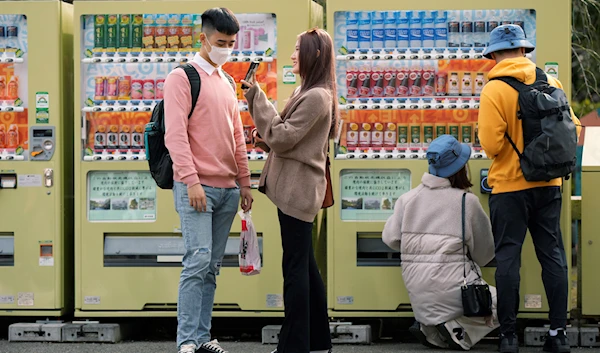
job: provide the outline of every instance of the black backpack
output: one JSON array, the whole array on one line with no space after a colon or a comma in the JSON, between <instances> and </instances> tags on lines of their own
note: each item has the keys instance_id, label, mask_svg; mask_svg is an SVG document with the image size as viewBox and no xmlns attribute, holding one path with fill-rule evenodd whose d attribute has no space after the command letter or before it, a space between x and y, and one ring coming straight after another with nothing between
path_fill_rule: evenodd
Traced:
<instances>
[{"instance_id":1,"label":"black backpack","mask_svg":"<svg viewBox=\"0 0 600 353\"><path fill-rule=\"evenodd\" d=\"M521 169L526 180L531 182L538 181L549 181L556 178L569 177L576 165L576 158L577 138L576 127L571 116L571 111L566 94L563 90L549 85L546 75L541 69L536 68L536 81L530 86L512 77L499 77L492 79L503 81L519 92L518 102L520 109L517 114L518 119L522 122L525 148L521 154L510 136L505 132L506 137L519 157Z\"/></svg>"},{"instance_id":2,"label":"black backpack","mask_svg":"<svg viewBox=\"0 0 600 353\"><path fill-rule=\"evenodd\" d=\"M148 161L150 172L158 187L162 189L173 189L173 164L168 149L166 148L164 139L165 131L164 101L160 100L156 105L153 110L150 122L146 125L144 137L145 141L146 158ZM184 70L190 83L191 89L191 109L187 119L190 118L194 110L200 93L201 85L200 76L194 67L189 63L177 67Z\"/></svg>"}]
</instances>

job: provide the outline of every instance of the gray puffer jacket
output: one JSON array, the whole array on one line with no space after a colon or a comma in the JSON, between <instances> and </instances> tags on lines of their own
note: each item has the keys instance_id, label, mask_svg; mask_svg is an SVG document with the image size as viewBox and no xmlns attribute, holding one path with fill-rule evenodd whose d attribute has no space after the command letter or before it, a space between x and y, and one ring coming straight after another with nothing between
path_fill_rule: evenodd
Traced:
<instances>
[{"instance_id":1,"label":"gray puffer jacket","mask_svg":"<svg viewBox=\"0 0 600 353\"><path fill-rule=\"evenodd\" d=\"M463 284L463 263L461 208L463 190L452 188L448 179L425 173L419 186L403 195L396 202L393 216L387 220L383 233L383 241L390 247L401 252L403 279L409 295L416 320L425 325L437 325L463 316L460 286ZM477 280L477 272L481 273L479 266L484 266L494 258L494 243L489 219L476 196L468 192L466 199L466 230L465 234L467 249L476 264L467 264L467 282L471 283Z\"/></svg>"}]
</instances>

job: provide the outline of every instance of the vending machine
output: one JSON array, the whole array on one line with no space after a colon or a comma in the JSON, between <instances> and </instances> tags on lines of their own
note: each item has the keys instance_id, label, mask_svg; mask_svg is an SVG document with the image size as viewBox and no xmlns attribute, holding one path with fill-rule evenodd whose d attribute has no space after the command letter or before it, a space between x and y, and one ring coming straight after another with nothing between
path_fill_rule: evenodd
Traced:
<instances>
[{"instance_id":1,"label":"vending machine","mask_svg":"<svg viewBox=\"0 0 600 353\"><path fill-rule=\"evenodd\" d=\"M508 0L491 8L480 1L470 0L453 3L435 0L412 6L400 5L392 0L371 2L330 0L327 9L329 31L334 37L337 60L338 97L341 111L341 130L335 145L335 159L331 166L336 204L328 214L328 304L331 317L389 317L412 316L408 294L402 281L400 255L382 243L381 234L386 220L392 215L395 202L401 195L420 184L422 175L429 170L425 155L431 141L442 134L449 134L473 147L468 171L474 185L473 189L487 213L490 189L486 181L490 161L482 149L477 136L479 96L495 63L482 57L491 29L503 24L517 24L523 28L528 39L538 46L528 57L555 77L560 66L560 80L570 95L570 5L566 1L551 7L541 0ZM520 309L521 315L543 317L548 310L541 274L530 237L523 247L521 278L521 297ZM562 230L566 245L570 242L570 225L569 181L565 181ZM485 280L494 285L494 261L483 269Z\"/></svg>"},{"instance_id":2,"label":"vending machine","mask_svg":"<svg viewBox=\"0 0 600 353\"><path fill-rule=\"evenodd\" d=\"M148 122L154 105L163 98L164 78L177 66L192 59L200 47L201 14L209 8L227 6L235 13L241 27L232 56L224 68L238 83L237 93L246 137L253 187L257 186L267 153L253 148L251 133L253 126L239 83L252 61L260 62L256 78L269 98L282 109L281 102L293 92L299 78L291 72L291 55L298 34L314 23L322 23L323 8L309 0L290 3L271 0L236 0L225 3L213 1L75 1L75 13L76 111L80 113L75 124L75 212L76 316L176 316L179 277L184 247L171 190L158 189L148 170L143 135L144 125ZM281 246L275 206L256 190L252 216L258 234L263 263L262 274L249 277L240 275L238 260L241 220L237 217L231 232L218 281L215 303L215 315L234 316L283 316Z\"/></svg>"},{"instance_id":3,"label":"vending machine","mask_svg":"<svg viewBox=\"0 0 600 353\"><path fill-rule=\"evenodd\" d=\"M72 162L72 59L72 5L57 1L7 1L0 6L0 215L0 315L31 316L61 316L72 309L72 245L73 229L71 216L73 209Z\"/></svg>"}]
</instances>

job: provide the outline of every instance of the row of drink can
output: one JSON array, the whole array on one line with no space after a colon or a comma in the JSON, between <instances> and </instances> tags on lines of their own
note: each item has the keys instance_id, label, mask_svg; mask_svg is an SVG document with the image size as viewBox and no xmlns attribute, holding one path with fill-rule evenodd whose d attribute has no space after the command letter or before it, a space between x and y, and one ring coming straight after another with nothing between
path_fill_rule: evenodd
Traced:
<instances>
[{"instance_id":1,"label":"row of drink can","mask_svg":"<svg viewBox=\"0 0 600 353\"><path fill-rule=\"evenodd\" d=\"M345 26L346 42L346 48L352 50L356 49L401 48L429 48L436 47L441 48L452 47L483 47L487 46L489 34L494 28L504 24L517 24L524 29L525 23L522 19L526 14L526 10L519 10L519 14L513 14L514 10L501 11L472 10L454 11L374 11L346 12Z\"/></svg>"},{"instance_id":2,"label":"row of drink can","mask_svg":"<svg viewBox=\"0 0 600 353\"><path fill-rule=\"evenodd\" d=\"M435 61L414 61L409 65L403 62L400 66L388 65L379 62L372 64L365 62L361 66L349 66L346 73L347 98L378 98L451 96L480 96L487 79L487 72L445 71L439 71Z\"/></svg>"},{"instance_id":3,"label":"row of drink can","mask_svg":"<svg viewBox=\"0 0 600 353\"><path fill-rule=\"evenodd\" d=\"M346 127L346 147L350 150L354 148L371 148L375 149L386 148L390 149L397 148L403 149L418 148L427 148L434 139L442 135L449 134L455 137L459 141L474 147L479 147L480 143L477 134L477 123L436 123L410 124L378 123L348 123Z\"/></svg>"},{"instance_id":4,"label":"row of drink can","mask_svg":"<svg viewBox=\"0 0 600 353\"><path fill-rule=\"evenodd\" d=\"M106 149L111 150L130 150L128 149L139 150L144 149L144 127L141 125L132 125L124 124L120 125L115 124L111 125L98 125L94 134L93 150L102 150Z\"/></svg>"},{"instance_id":5,"label":"row of drink can","mask_svg":"<svg viewBox=\"0 0 600 353\"><path fill-rule=\"evenodd\" d=\"M94 78L95 86L94 100L159 100L164 98L164 78L150 79L132 79L131 76L97 76Z\"/></svg>"}]
</instances>

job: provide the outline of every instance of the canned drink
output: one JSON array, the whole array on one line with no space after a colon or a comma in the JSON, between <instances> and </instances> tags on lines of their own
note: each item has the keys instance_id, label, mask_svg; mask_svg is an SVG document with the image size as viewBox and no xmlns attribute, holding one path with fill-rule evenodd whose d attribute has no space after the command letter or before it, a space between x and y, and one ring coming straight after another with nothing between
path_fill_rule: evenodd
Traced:
<instances>
[{"instance_id":1,"label":"canned drink","mask_svg":"<svg viewBox=\"0 0 600 353\"><path fill-rule=\"evenodd\" d=\"M371 124L367 123L363 123L360 128L359 135L359 147L366 148L371 147L371 132L372 128Z\"/></svg>"},{"instance_id":2,"label":"canned drink","mask_svg":"<svg viewBox=\"0 0 600 353\"><path fill-rule=\"evenodd\" d=\"M143 99L151 100L155 99L155 81L152 79L145 79L147 80L143 80L143 84L142 93Z\"/></svg>"},{"instance_id":3,"label":"canned drink","mask_svg":"<svg viewBox=\"0 0 600 353\"><path fill-rule=\"evenodd\" d=\"M473 87L472 74L469 72L464 72L463 75L461 82L460 93L461 96L472 96L473 94Z\"/></svg>"},{"instance_id":4,"label":"canned drink","mask_svg":"<svg viewBox=\"0 0 600 353\"><path fill-rule=\"evenodd\" d=\"M165 79L163 78L161 79L157 79L156 82L156 86L155 93L156 99L163 99L164 97L164 85Z\"/></svg>"},{"instance_id":5,"label":"canned drink","mask_svg":"<svg viewBox=\"0 0 600 353\"><path fill-rule=\"evenodd\" d=\"M436 79L435 72L433 71L429 71L429 70L423 72L423 80L424 84L423 89L423 95L426 96L433 96L435 93L435 83Z\"/></svg>"},{"instance_id":6,"label":"canned drink","mask_svg":"<svg viewBox=\"0 0 600 353\"><path fill-rule=\"evenodd\" d=\"M358 73L354 70L350 71L347 71L346 75L347 85L347 97L350 98L356 98L358 95Z\"/></svg>"},{"instance_id":7,"label":"canned drink","mask_svg":"<svg viewBox=\"0 0 600 353\"><path fill-rule=\"evenodd\" d=\"M439 124L435 124L435 138L437 138L443 135L446 135L447 133L447 126L446 124L438 123Z\"/></svg>"},{"instance_id":8,"label":"canned drink","mask_svg":"<svg viewBox=\"0 0 600 353\"><path fill-rule=\"evenodd\" d=\"M396 79L397 75L395 71L390 70L390 71L384 73L384 93L386 97L395 97L396 95Z\"/></svg>"},{"instance_id":9,"label":"canned drink","mask_svg":"<svg viewBox=\"0 0 600 353\"><path fill-rule=\"evenodd\" d=\"M106 147L106 128L104 125L101 125L97 126L96 131L94 135L94 149L99 149L97 150L105 149Z\"/></svg>"},{"instance_id":10,"label":"canned drink","mask_svg":"<svg viewBox=\"0 0 600 353\"><path fill-rule=\"evenodd\" d=\"M129 149L131 146L131 137L130 126L128 125L121 125L120 129L119 138L119 148L122 149Z\"/></svg>"},{"instance_id":11,"label":"canned drink","mask_svg":"<svg viewBox=\"0 0 600 353\"><path fill-rule=\"evenodd\" d=\"M371 139L371 146L374 148L382 148L384 143L384 131L383 133L384 125L381 123L375 123L374 125L374 129L372 130Z\"/></svg>"},{"instance_id":12,"label":"canned drink","mask_svg":"<svg viewBox=\"0 0 600 353\"><path fill-rule=\"evenodd\" d=\"M119 91L119 99L123 100L127 100L131 99L131 76L120 76L119 79L118 83Z\"/></svg>"},{"instance_id":13,"label":"canned drink","mask_svg":"<svg viewBox=\"0 0 600 353\"><path fill-rule=\"evenodd\" d=\"M144 81L139 79L135 79L131 81L131 99L137 100L141 100L143 97L143 87Z\"/></svg>"},{"instance_id":14,"label":"canned drink","mask_svg":"<svg viewBox=\"0 0 600 353\"><path fill-rule=\"evenodd\" d=\"M359 96L362 97L370 97L371 95L371 74L370 70L365 72L360 72L358 75L360 89L359 90Z\"/></svg>"},{"instance_id":15,"label":"canned drink","mask_svg":"<svg viewBox=\"0 0 600 353\"><path fill-rule=\"evenodd\" d=\"M477 73L476 75L474 89L475 87L475 94L476 96L480 96L482 91L485 84L485 78L483 73Z\"/></svg>"},{"instance_id":16,"label":"canned drink","mask_svg":"<svg viewBox=\"0 0 600 353\"><path fill-rule=\"evenodd\" d=\"M403 148L407 148L409 145L409 130L408 125L404 124L399 124L398 127L398 135L397 133L398 139L398 147Z\"/></svg>"},{"instance_id":17,"label":"canned drink","mask_svg":"<svg viewBox=\"0 0 600 353\"><path fill-rule=\"evenodd\" d=\"M372 87L371 88L372 96L375 97L383 97L384 85L384 74L381 72L373 72L371 75L371 83Z\"/></svg>"},{"instance_id":18,"label":"canned drink","mask_svg":"<svg viewBox=\"0 0 600 353\"><path fill-rule=\"evenodd\" d=\"M478 135L478 123L475 123L474 139L473 146L474 147L481 147L481 144Z\"/></svg>"},{"instance_id":19,"label":"canned drink","mask_svg":"<svg viewBox=\"0 0 600 353\"><path fill-rule=\"evenodd\" d=\"M144 139L143 126L141 125L136 125L133 132L131 136L132 146L133 148L140 149L144 148Z\"/></svg>"},{"instance_id":20,"label":"canned drink","mask_svg":"<svg viewBox=\"0 0 600 353\"><path fill-rule=\"evenodd\" d=\"M119 78L116 76L112 76L107 78L106 83L106 99L110 100L114 100L118 99L118 90Z\"/></svg>"},{"instance_id":21,"label":"canned drink","mask_svg":"<svg viewBox=\"0 0 600 353\"><path fill-rule=\"evenodd\" d=\"M415 96L421 96L422 94L422 75L421 71L411 71L409 75L409 95L414 97Z\"/></svg>"},{"instance_id":22,"label":"canned drink","mask_svg":"<svg viewBox=\"0 0 600 353\"><path fill-rule=\"evenodd\" d=\"M118 134L119 129L117 125L111 125L108 133L107 134L107 147L110 149L115 149L119 147L119 132Z\"/></svg>"},{"instance_id":23,"label":"canned drink","mask_svg":"<svg viewBox=\"0 0 600 353\"><path fill-rule=\"evenodd\" d=\"M409 83L410 79L409 77L409 73L407 69L403 67L397 74L396 83L397 81L397 87L396 92L398 97L407 97L409 94Z\"/></svg>"},{"instance_id":24,"label":"canned drink","mask_svg":"<svg viewBox=\"0 0 600 353\"><path fill-rule=\"evenodd\" d=\"M180 48L192 48L193 44L193 16L189 14L184 14L186 15L182 15L181 21L180 34ZM237 45L237 40L236 43Z\"/></svg>"},{"instance_id":25,"label":"canned drink","mask_svg":"<svg viewBox=\"0 0 600 353\"><path fill-rule=\"evenodd\" d=\"M434 139L434 125L432 124L423 124L423 145L424 147L428 147Z\"/></svg>"},{"instance_id":26,"label":"canned drink","mask_svg":"<svg viewBox=\"0 0 600 353\"><path fill-rule=\"evenodd\" d=\"M453 123L449 123L448 126L449 135L453 136L456 140L460 141L459 130L459 124Z\"/></svg>"},{"instance_id":27,"label":"canned drink","mask_svg":"<svg viewBox=\"0 0 600 353\"><path fill-rule=\"evenodd\" d=\"M423 144L422 143L422 125L418 124L419 125L411 125L410 128L410 148L421 148Z\"/></svg>"},{"instance_id":28,"label":"canned drink","mask_svg":"<svg viewBox=\"0 0 600 353\"><path fill-rule=\"evenodd\" d=\"M436 86L435 90L437 96L445 96L447 93L447 89L448 77L447 73L443 72L438 72L436 75Z\"/></svg>"},{"instance_id":29,"label":"canned drink","mask_svg":"<svg viewBox=\"0 0 600 353\"><path fill-rule=\"evenodd\" d=\"M95 92L94 99L97 100L105 100L106 98L106 86L105 77L101 76L97 76L96 78L95 76Z\"/></svg>"},{"instance_id":30,"label":"canned drink","mask_svg":"<svg viewBox=\"0 0 600 353\"><path fill-rule=\"evenodd\" d=\"M397 145L397 134L396 125L393 123L387 123L386 126L386 130L384 134L384 139L383 143L384 147L396 147Z\"/></svg>"},{"instance_id":31,"label":"canned drink","mask_svg":"<svg viewBox=\"0 0 600 353\"><path fill-rule=\"evenodd\" d=\"M473 141L473 124L469 123L464 123L466 124L461 124L461 143L466 143L464 144L472 145Z\"/></svg>"},{"instance_id":32,"label":"canned drink","mask_svg":"<svg viewBox=\"0 0 600 353\"><path fill-rule=\"evenodd\" d=\"M348 148L355 147L359 146L358 145L359 135L358 131L360 126L356 123L349 123L347 126L346 143Z\"/></svg>"},{"instance_id":33,"label":"canned drink","mask_svg":"<svg viewBox=\"0 0 600 353\"><path fill-rule=\"evenodd\" d=\"M458 96L460 93L459 75L455 72L451 72L449 76L448 83L448 87L447 91L450 96Z\"/></svg>"}]
</instances>

